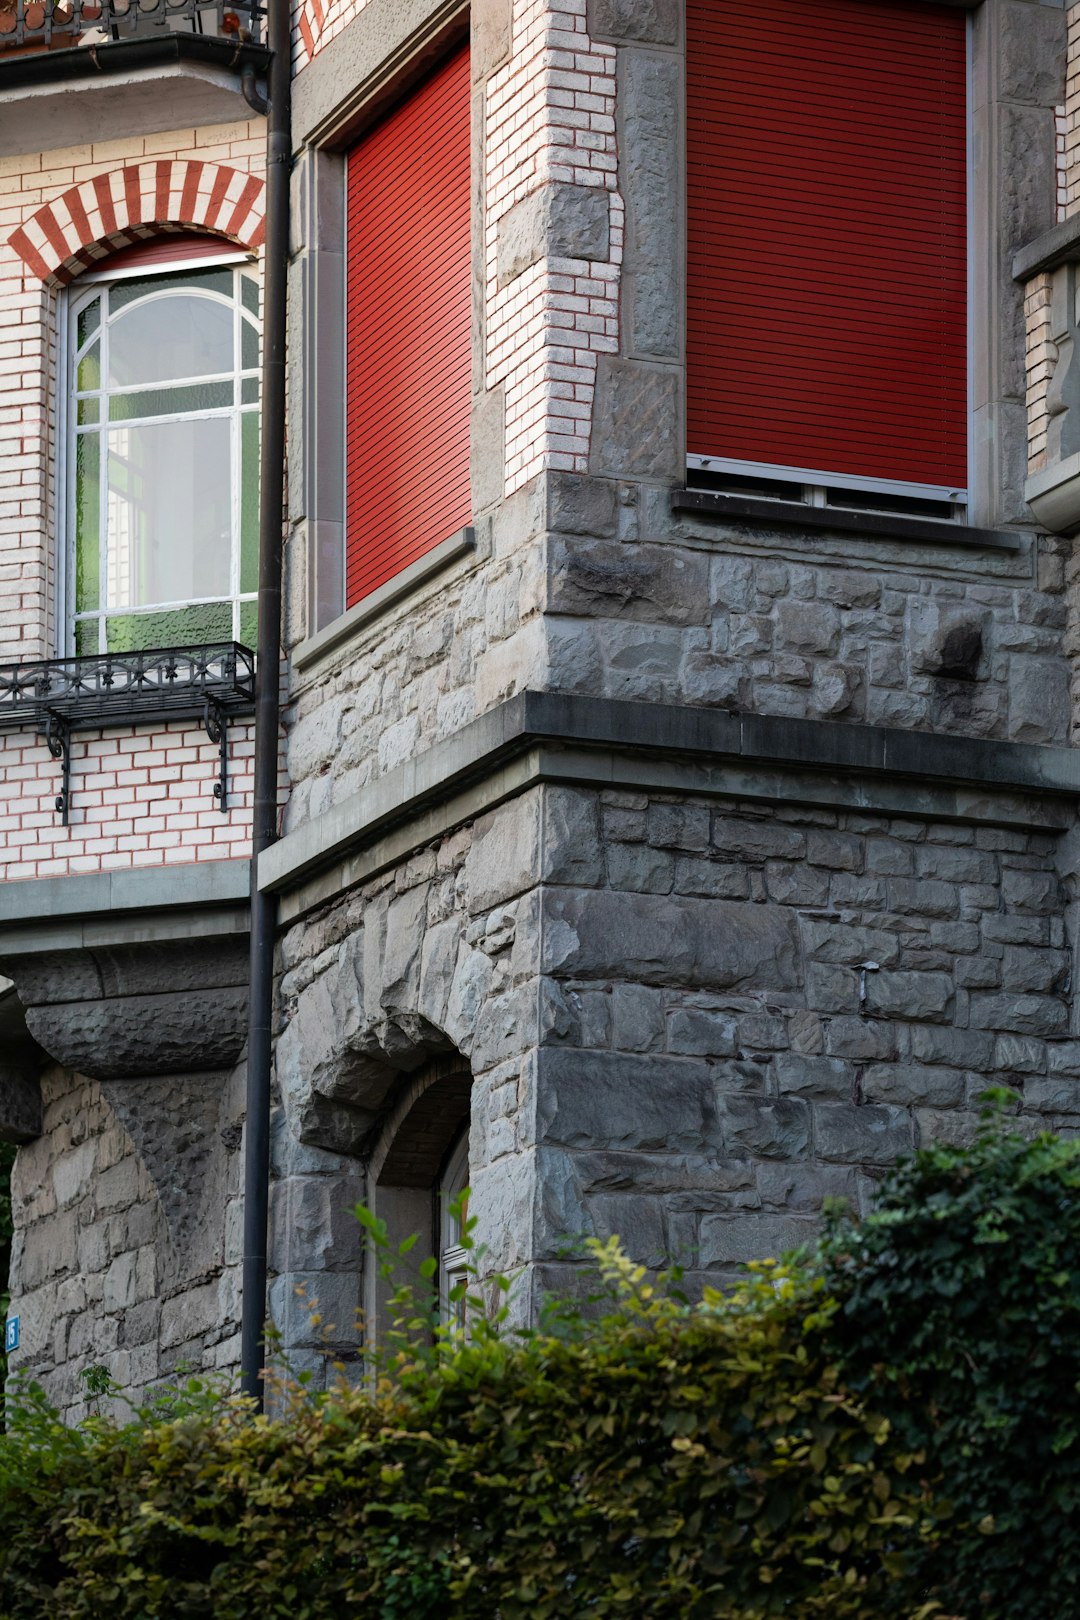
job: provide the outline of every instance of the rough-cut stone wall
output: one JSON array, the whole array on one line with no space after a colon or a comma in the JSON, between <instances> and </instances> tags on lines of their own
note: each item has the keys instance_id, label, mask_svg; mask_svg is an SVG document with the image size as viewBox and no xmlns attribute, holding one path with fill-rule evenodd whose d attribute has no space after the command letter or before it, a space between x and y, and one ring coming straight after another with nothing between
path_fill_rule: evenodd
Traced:
<instances>
[{"instance_id":1,"label":"rough-cut stone wall","mask_svg":"<svg viewBox=\"0 0 1080 1620\"><path fill-rule=\"evenodd\" d=\"M977 1126L979 1093L998 1080L1022 1092L1024 1127L1080 1128L1080 1045L1070 1032L1072 849L1051 833L798 806L554 786L533 789L422 851L289 931L277 1067L284 1103L276 1158L281 1172L301 1175L308 1230L296 1241L283 1214L278 1224L278 1308L292 1348L313 1354L321 1335L291 1303L296 1285L328 1302L332 1321L350 1324L361 1297L355 1234L330 1220L336 1193L354 1191L406 1078L439 1051L463 1052L473 1069L471 1205L494 1266L526 1266L537 1284L568 1283L566 1243L591 1230L620 1232L636 1257L654 1263L676 1254L696 1274L725 1277L736 1263L803 1240L829 1195L864 1201L895 1156L930 1138L968 1139Z\"/></svg>"},{"instance_id":2,"label":"rough-cut stone wall","mask_svg":"<svg viewBox=\"0 0 1080 1620\"><path fill-rule=\"evenodd\" d=\"M1068 668L1063 657L1065 541L1042 536L1033 552L969 562L963 554L850 538L805 538L787 530L725 522L673 521L664 487L595 481L577 487L578 511L588 496L594 514L605 514L589 531L551 537L549 556L549 664L558 688L624 697L715 704L742 711L854 721L1036 742L1059 741L1069 732Z\"/></svg>"},{"instance_id":3,"label":"rough-cut stone wall","mask_svg":"<svg viewBox=\"0 0 1080 1620\"><path fill-rule=\"evenodd\" d=\"M543 679L542 584L539 549L543 518L539 489L505 502L493 515L478 522L480 558L466 571L451 573L414 592L313 667L292 679L287 752L291 789L285 824L290 830L456 730L509 695Z\"/></svg>"},{"instance_id":4,"label":"rough-cut stone wall","mask_svg":"<svg viewBox=\"0 0 1080 1620\"><path fill-rule=\"evenodd\" d=\"M37 1378L71 1421L87 1411L81 1372L100 1364L135 1398L185 1364L196 1370L233 1369L238 1358L238 1292L242 1239L239 1149L243 1103L242 1075L164 1076L152 1080L92 1081L55 1067L43 1075L43 1133L19 1151L12 1182L15 1235L11 1267L22 1338L10 1366Z\"/></svg>"}]
</instances>

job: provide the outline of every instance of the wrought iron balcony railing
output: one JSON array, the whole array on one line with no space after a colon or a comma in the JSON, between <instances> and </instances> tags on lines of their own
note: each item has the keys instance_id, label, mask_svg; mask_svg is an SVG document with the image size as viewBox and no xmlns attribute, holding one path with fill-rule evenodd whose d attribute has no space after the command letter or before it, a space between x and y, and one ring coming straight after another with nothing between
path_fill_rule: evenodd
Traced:
<instances>
[{"instance_id":1,"label":"wrought iron balcony railing","mask_svg":"<svg viewBox=\"0 0 1080 1620\"><path fill-rule=\"evenodd\" d=\"M230 718L253 711L255 698L255 654L247 648L232 642L169 649L105 654L0 666L0 729L33 729L44 735L50 754L62 762L63 782L55 806L66 826L70 804L70 734L77 730L100 729L130 723L148 724L180 719L199 719L219 751L219 775L213 794L222 812L227 808L228 725Z\"/></svg>"},{"instance_id":2,"label":"wrought iron balcony railing","mask_svg":"<svg viewBox=\"0 0 1080 1620\"><path fill-rule=\"evenodd\" d=\"M0 0L0 50L34 50L95 45L158 34L164 31L196 33L233 39L237 43L260 43L263 8L256 0Z\"/></svg>"}]
</instances>

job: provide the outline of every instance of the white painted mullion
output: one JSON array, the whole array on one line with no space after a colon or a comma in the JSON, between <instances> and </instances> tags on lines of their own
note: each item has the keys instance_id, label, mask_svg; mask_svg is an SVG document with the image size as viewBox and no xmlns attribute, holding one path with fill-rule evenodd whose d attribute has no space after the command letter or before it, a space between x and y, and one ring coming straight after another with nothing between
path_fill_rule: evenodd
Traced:
<instances>
[{"instance_id":1,"label":"white painted mullion","mask_svg":"<svg viewBox=\"0 0 1080 1620\"><path fill-rule=\"evenodd\" d=\"M99 589L98 652L107 652L107 600L108 560L110 540L108 529L108 501L111 430L109 415L109 360L108 339L109 289L107 285L102 287L100 314L100 383L99 520Z\"/></svg>"}]
</instances>

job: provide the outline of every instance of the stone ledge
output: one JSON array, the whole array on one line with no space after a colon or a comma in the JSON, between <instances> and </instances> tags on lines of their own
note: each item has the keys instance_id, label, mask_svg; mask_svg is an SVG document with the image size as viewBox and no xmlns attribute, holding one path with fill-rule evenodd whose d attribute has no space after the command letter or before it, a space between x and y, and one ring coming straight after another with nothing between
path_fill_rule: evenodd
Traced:
<instances>
[{"instance_id":1,"label":"stone ledge","mask_svg":"<svg viewBox=\"0 0 1080 1620\"><path fill-rule=\"evenodd\" d=\"M739 521L857 535L867 539L930 544L970 550L1020 552L1027 536L1019 531L986 530L950 521L832 507L813 507L802 502L701 490L680 489L672 492L671 503L673 514L688 513L700 518Z\"/></svg>"},{"instance_id":2,"label":"stone ledge","mask_svg":"<svg viewBox=\"0 0 1080 1620\"><path fill-rule=\"evenodd\" d=\"M246 931L250 881L249 860L224 860L13 882L0 885L0 943L4 950L61 950L111 942L214 936Z\"/></svg>"},{"instance_id":3,"label":"stone ledge","mask_svg":"<svg viewBox=\"0 0 1080 1620\"><path fill-rule=\"evenodd\" d=\"M1041 273L1051 271L1066 263L1080 260L1080 215L1059 223L1014 254L1012 269L1015 281L1024 282Z\"/></svg>"},{"instance_id":4,"label":"stone ledge","mask_svg":"<svg viewBox=\"0 0 1080 1620\"><path fill-rule=\"evenodd\" d=\"M291 667L298 673L306 673L323 659L335 652L385 611L454 562L476 550L476 532L470 525L452 535L399 572L323 629L296 646L290 656Z\"/></svg>"},{"instance_id":5,"label":"stone ledge","mask_svg":"<svg viewBox=\"0 0 1080 1620\"><path fill-rule=\"evenodd\" d=\"M386 842L386 861L527 787L532 781L565 779L626 786L633 780L691 792L752 794L755 777L765 797L837 803L901 813L1065 827L1072 818L1072 805L1047 805L1036 818L1030 797L1080 795L1080 752L859 725L733 714L704 708L527 692L506 702L279 841L259 859L259 887L287 895L306 884L305 896L282 908L289 915L323 901L378 869L370 860L358 861L356 851L401 830ZM418 822L412 841L402 826ZM325 871L326 882L306 882Z\"/></svg>"}]
</instances>

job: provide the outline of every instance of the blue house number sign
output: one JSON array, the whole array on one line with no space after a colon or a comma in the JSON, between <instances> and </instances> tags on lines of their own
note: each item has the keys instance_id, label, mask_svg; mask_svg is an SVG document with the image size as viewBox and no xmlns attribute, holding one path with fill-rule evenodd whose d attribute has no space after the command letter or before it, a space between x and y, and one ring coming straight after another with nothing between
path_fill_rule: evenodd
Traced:
<instances>
[{"instance_id":1,"label":"blue house number sign","mask_svg":"<svg viewBox=\"0 0 1080 1620\"><path fill-rule=\"evenodd\" d=\"M7 1319L5 1331L5 1351L10 1352L18 1349L20 1336L20 1318L16 1316Z\"/></svg>"}]
</instances>

